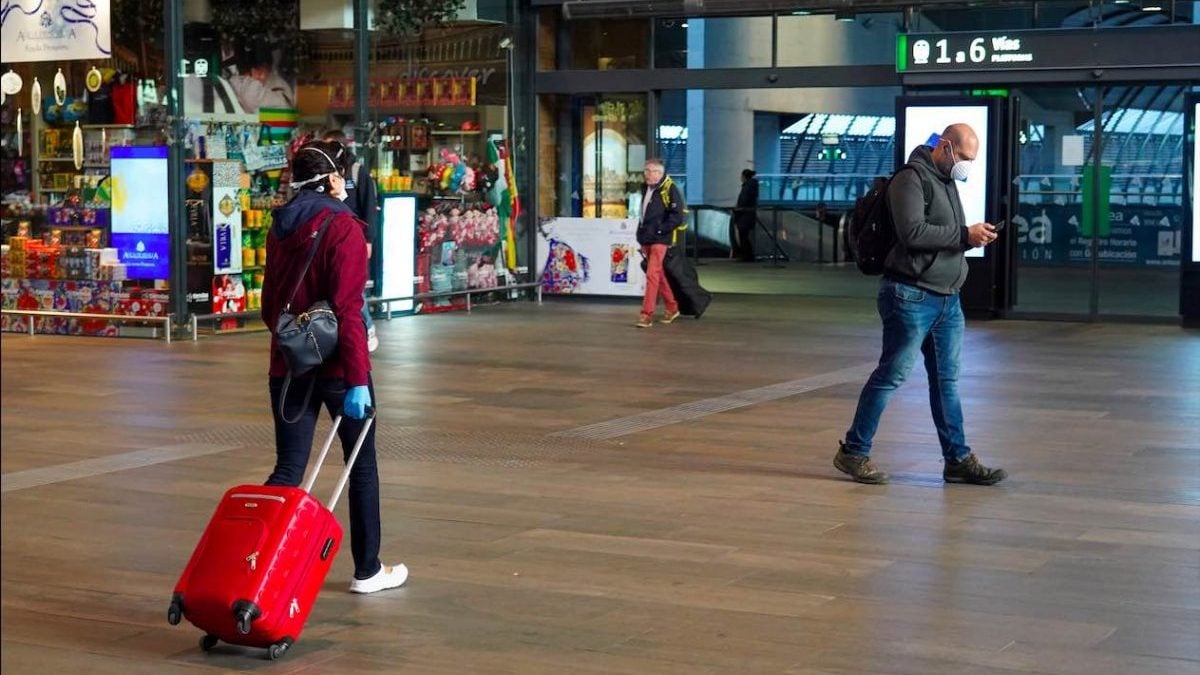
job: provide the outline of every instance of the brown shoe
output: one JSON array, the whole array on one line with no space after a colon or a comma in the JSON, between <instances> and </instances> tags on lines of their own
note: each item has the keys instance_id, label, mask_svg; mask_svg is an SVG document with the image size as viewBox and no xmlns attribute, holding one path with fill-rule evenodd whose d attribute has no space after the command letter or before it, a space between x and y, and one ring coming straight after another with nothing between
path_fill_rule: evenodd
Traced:
<instances>
[{"instance_id":1,"label":"brown shoe","mask_svg":"<svg viewBox=\"0 0 1200 675\"><path fill-rule=\"evenodd\" d=\"M886 484L889 479L888 474L879 469L870 459L867 455L846 451L844 444L840 444L839 450L835 456L833 464L838 470L848 475L857 482L868 484Z\"/></svg>"},{"instance_id":2,"label":"brown shoe","mask_svg":"<svg viewBox=\"0 0 1200 675\"><path fill-rule=\"evenodd\" d=\"M651 316L645 315L640 315L639 319L635 326L639 328L648 328L652 326L653 320Z\"/></svg>"},{"instance_id":3,"label":"brown shoe","mask_svg":"<svg viewBox=\"0 0 1200 675\"><path fill-rule=\"evenodd\" d=\"M944 481L948 483L964 483L980 485L993 485L1006 478L1007 474L1006 470L989 468L981 464L975 455L973 453L956 463L946 462L943 473Z\"/></svg>"},{"instance_id":4,"label":"brown shoe","mask_svg":"<svg viewBox=\"0 0 1200 675\"><path fill-rule=\"evenodd\" d=\"M677 309L677 311L665 313L660 322L664 324L669 324L671 323L680 317L681 313Z\"/></svg>"}]
</instances>

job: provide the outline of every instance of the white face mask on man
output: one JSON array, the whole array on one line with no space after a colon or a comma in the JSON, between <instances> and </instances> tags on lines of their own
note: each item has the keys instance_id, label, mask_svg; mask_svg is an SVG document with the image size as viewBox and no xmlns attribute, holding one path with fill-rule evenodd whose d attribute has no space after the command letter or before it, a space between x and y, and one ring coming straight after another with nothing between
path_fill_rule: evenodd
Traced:
<instances>
[{"instance_id":1,"label":"white face mask on man","mask_svg":"<svg viewBox=\"0 0 1200 675\"><path fill-rule=\"evenodd\" d=\"M958 159L952 142L947 139L947 143L950 149L950 155L954 162L950 169L949 174L952 179L961 182L966 182L969 178L974 163L971 161Z\"/></svg>"}]
</instances>

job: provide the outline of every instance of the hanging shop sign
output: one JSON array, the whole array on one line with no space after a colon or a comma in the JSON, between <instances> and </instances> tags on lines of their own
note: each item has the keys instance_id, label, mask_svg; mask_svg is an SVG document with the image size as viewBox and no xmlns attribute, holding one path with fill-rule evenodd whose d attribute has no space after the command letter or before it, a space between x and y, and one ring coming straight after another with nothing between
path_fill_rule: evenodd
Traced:
<instances>
[{"instance_id":1,"label":"hanging shop sign","mask_svg":"<svg viewBox=\"0 0 1200 675\"><path fill-rule=\"evenodd\" d=\"M642 296L645 286L645 277L640 265L639 247L636 240L637 219L574 218L556 218L539 226L537 257L542 269L540 280L543 292L556 294Z\"/></svg>"},{"instance_id":2,"label":"hanging shop sign","mask_svg":"<svg viewBox=\"0 0 1200 675\"><path fill-rule=\"evenodd\" d=\"M106 59L112 56L110 21L110 0L61 0L50 2L4 2L4 10L0 18L0 60L6 63Z\"/></svg>"}]
</instances>

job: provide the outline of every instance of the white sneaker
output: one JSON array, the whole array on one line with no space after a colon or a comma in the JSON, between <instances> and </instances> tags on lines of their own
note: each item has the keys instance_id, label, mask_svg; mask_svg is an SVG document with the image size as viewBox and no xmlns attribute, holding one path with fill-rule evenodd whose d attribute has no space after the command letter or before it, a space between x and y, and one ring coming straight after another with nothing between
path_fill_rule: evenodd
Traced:
<instances>
[{"instance_id":1,"label":"white sneaker","mask_svg":"<svg viewBox=\"0 0 1200 675\"><path fill-rule=\"evenodd\" d=\"M406 582L408 575L408 568L403 564L398 564L394 566L383 566L377 574L367 579L354 579L350 585L349 592L366 594L402 586Z\"/></svg>"},{"instance_id":2,"label":"white sneaker","mask_svg":"<svg viewBox=\"0 0 1200 675\"><path fill-rule=\"evenodd\" d=\"M368 348L369 352L373 352L377 350L379 343L375 327L373 325L367 329L367 334Z\"/></svg>"}]
</instances>

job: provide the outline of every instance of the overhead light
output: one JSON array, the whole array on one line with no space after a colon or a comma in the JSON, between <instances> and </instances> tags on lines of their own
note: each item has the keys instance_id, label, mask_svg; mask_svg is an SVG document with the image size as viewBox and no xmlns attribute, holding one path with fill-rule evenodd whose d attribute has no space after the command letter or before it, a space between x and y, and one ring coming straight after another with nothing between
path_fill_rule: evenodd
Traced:
<instances>
[{"instance_id":1,"label":"overhead light","mask_svg":"<svg viewBox=\"0 0 1200 675\"><path fill-rule=\"evenodd\" d=\"M811 11L807 10L796 10L791 13L792 15L797 16L806 16L811 14Z\"/></svg>"},{"instance_id":2,"label":"overhead light","mask_svg":"<svg viewBox=\"0 0 1200 675\"><path fill-rule=\"evenodd\" d=\"M685 29L688 28L688 23L685 21L680 24L680 27Z\"/></svg>"},{"instance_id":3,"label":"overhead light","mask_svg":"<svg viewBox=\"0 0 1200 675\"><path fill-rule=\"evenodd\" d=\"M1114 0L1114 4L1119 5L1129 4L1131 0Z\"/></svg>"},{"instance_id":4,"label":"overhead light","mask_svg":"<svg viewBox=\"0 0 1200 675\"><path fill-rule=\"evenodd\" d=\"M1162 11L1162 6L1158 5L1150 4L1142 6L1142 10L1146 12L1155 12Z\"/></svg>"},{"instance_id":5,"label":"overhead light","mask_svg":"<svg viewBox=\"0 0 1200 675\"><path fill-rule=\"evenodd\" d=\"M837 11L834 15L835 20L841 22L851 22L855 21L855 15L853 12L841 11Z\"/></svg>"}]
</instances>

